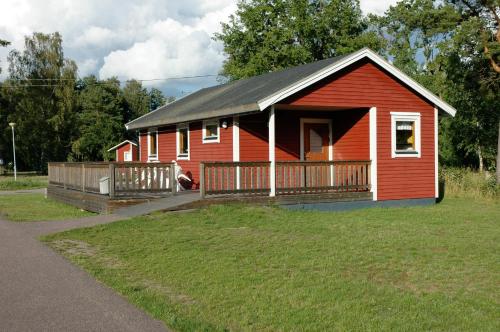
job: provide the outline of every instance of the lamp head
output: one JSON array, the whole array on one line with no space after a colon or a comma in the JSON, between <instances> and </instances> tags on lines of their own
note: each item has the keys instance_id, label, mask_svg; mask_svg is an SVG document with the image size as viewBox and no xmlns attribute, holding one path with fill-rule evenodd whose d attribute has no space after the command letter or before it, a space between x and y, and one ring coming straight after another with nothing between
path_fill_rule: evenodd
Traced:
<instances>
[{"instance_id":1,"label":"lamp head","mask_svg":"<svg viewBox=\"0 0 500 332\"><path fill-rule=\"evenodd\" d=\"M10 122L9 125L11 127L15 127L16 123L12 122Z\"/></svg>"}]
</instances>

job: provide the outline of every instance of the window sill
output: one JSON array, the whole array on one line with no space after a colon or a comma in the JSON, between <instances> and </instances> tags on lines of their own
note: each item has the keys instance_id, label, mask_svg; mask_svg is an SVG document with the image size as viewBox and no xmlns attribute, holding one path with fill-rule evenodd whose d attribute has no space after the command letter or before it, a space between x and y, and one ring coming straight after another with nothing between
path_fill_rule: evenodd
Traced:
<instances>
[{"instance_id":1,"label":"window sill","mask_svg":"<svg viewBox=\"0 0 500 332\"><path fill-rule=\"evenodd\" d=\"M189 155L178 155L177 158L177 160L189 160Z\"/></svg>"},{"instance_id":2,"label":"window sill","mask_svg":"<svg viewBox=\"0 0 500 332\"><path fill-rule=\"evenodd\" d=\"M392 158L414 158L420 158L420 152L416 151L407 151L409 152L403 151L397 151L392 153Z\"/></svg>"},{"instance_id":3,"label":"window sill","mask_svg":"<svg viewBox=\"0 0 500 332\"><path fill-rule=\"evenodd\" d=\"M203 138L202 141L203 144L218 143L220 143L219 137L214 137L212 138Z\"/></svg>"}]
</instances>

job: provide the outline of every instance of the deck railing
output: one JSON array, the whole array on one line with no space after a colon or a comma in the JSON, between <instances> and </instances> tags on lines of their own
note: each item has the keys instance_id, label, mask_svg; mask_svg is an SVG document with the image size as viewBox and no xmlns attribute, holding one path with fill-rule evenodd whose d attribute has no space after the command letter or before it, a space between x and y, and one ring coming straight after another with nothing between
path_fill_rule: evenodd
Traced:
<instances>
[{"instance_id":1,"label":"deck railing","mask_svg":"<svg viewBox=\"0 0 500 332\"><path fill-rule=\"evenodd\" d=\"M206 195L226 194L235 193L243 193L252 195L269 193L270 189L269 177L270 167L270 162L202 162L200 165L200 191L202 198Z\"/></svg>"},{"instance_id":2,"label":"deck railing","mask_svg":"<svg viewBox=\"0 0 500 332\"><path fill-rule=\"evenodd\" d=\"M100 193L100 179L108 177L108 187L109 197L134 195L142 193L147 194L164 193L171 193L176 191L176 184L174 174L174 166L170 163L147 163L129 162L125 163L113 162L95 162L91 163L87 162L52 162L48 164L48 175L49 185L58 186L68 189L78 190L83 192Z\"/></svg>"},{"instance_id":3,"label":"deck railing","mask_svg":"<svg viewBox=\"0 0 500 332\"><path fill-rule=\"evenodd\" d=\"M370 161L363 160L361 161L285 161L276 163L276 192L281 195L288 194L319 193L328 192L368 191L371 187Z\"/></svg>"},{"instance_id":4,"label":"deck railing","mask_svg":"<svg viewBox=\"0 0 500 332\"><path fill-rule=\"evenodd\" d=\"M353 161L282 161L276 162L275 180L276 194L280 195L334 192L369 191L371 187L370 160L355 160ZM264 195L270 193L270 162L201 162L200 167L200 188L201 196L236 193L256 195Z\"/></svg>"}]
</instances>

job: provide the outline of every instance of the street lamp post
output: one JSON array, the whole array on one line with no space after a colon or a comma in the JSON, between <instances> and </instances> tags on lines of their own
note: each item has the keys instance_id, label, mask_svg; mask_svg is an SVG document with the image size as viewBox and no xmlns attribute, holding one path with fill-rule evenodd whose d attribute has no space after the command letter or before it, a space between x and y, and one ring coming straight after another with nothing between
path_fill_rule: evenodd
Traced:
<instances>
[{"instance_id":1,"label":"street lamp post","mask_svg":"<svg viewBox=\"0 0 500 332\"><path fill-rule=\"evenodd\" d=\"M15 131L14 126L15 128L16 123L12 122L8 124L12 129L12 133L13 151L13 159L14 177L15 181L17 181L17 170L16 161L15 142Z\"/></svg>"}]
</instances>

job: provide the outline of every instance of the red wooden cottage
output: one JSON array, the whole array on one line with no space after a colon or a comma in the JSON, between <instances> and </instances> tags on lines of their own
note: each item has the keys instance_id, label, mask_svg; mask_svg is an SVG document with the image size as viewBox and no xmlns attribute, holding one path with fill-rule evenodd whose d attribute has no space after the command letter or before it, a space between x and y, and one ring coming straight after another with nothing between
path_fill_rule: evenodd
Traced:
<instances>
[{"instance_id":1,"label":"red wooden cottage","mask_svg":"<svg viewBox=\"0 0 500 332\"><path fill-rule=\"evenodd\" d=\"M192 189L201 189L202 195L215 194L258 194L271 196L348 193L373 201L412 200L434 201L438 194L438 115L455 115L455 109L420 85L368 48L351 54L320 61L200 90L128 123L126 129L139 131L140 161L145 162L177 162L193 181Z\"/></svg>"},{"instance_id":2,"label":"red wooden cottage","mask_svg":"<svg viewBox=\"0 0 500 332\"><path fill-rule=\"evenodd\" d=\"M109 149L108 152L115 151L115 161L122 162L135 161L139 161L139 149L138 144L130 140L126 140Z\"/></svg>"}]
</instances>

